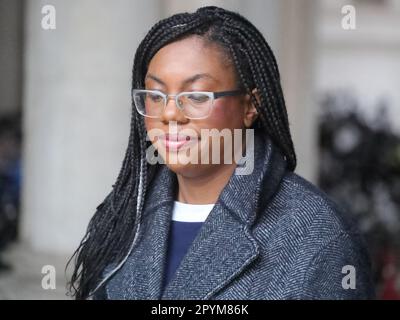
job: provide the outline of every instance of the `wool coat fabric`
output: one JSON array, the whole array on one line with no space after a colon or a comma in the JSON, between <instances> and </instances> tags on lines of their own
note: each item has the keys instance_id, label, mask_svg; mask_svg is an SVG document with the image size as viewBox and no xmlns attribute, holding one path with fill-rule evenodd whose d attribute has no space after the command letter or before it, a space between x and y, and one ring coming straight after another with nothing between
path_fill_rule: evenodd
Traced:
<instances>
[{"instance_id":1,"label":"wool coat fabric","mask_svg":"<svg viewBox=\"0 0 400 320\"><path fill-rule=\"evenodd\" d=\"M250 175L233 174L221 193L216 203L180 264L174 276L163 291L162 286L172 209L178 187L176 175L165 165L161 165L151 182L145 198L142 220L137 242L122 264L109 266L104 273L104 284L94 294L93 299L149 299L154 300L191 299L195 300L212 299L238 300L283 299L366 299L375 298L371 276L369 256L364 242L349 215L320 190L305 179L287 169L286 159L269 138L256 133L254 141L254 168Z\"/></svg>"}]
</instances>

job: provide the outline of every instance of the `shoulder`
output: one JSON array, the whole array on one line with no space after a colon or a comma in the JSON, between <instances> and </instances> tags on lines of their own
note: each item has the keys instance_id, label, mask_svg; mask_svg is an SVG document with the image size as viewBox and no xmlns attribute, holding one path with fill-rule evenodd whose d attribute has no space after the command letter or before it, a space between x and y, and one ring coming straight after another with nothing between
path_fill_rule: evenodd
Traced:
<instances>
[{"instance_id":1,"label":"shoulder","mask_svg":"<svg viewBox=\"0 0 400 320\"><path fill-rule=\"evenodd\" d=\"M286 289L293 293L293 297L312 298L368 298L373 296L369 255L363 238L357 228L356 224L349 214L320 189L295 173L287 172L283 178L277 191L260 214L253 229L253 234L260 245L260 249L265 270L274 270L277 279L286 279L290 285ZM344 291L342 280L346 266L354 267L357 271L358 290Z\"/></svg>"},{"instance_id":2,"label":"shoulder","mask_svg":"<svg viewBox=\"0 0 400 320\"><path fill-rule=\"evenodd\" d=\"M276 192L262 212L261 221L268 222L282 223L286 226L292 226L296 228L298 232L302 230L308 233L314 230L318 231L318 238L321 238L324 234L334 236L342 233L357 234L358 230L355 222L351 215L342 207L319 188L313 184L297 174L292 172L287 172L284 176Z\"/></svg>"}]
</instances>

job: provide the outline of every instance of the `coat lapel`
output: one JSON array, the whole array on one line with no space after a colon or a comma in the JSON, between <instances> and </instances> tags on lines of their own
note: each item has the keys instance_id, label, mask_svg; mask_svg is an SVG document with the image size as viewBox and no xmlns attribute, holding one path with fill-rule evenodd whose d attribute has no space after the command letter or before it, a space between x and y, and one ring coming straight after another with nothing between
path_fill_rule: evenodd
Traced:
<instances>
[{"instance_id":1,"label":"coat lapel","mask_svg":"<svg viewBox=\"0 0 400 320\"><path fill-rule=\"evenodd\" d=\"M286 164L282 155L269 140L256 135L253 147L248 151L254 154L254 171L248 175L237 175L233 174L221 193L215 206L208 216L198 235L197 235L171 281L165 289L162 295L162 299L209 299L243 272L258 256L260 252L259 246L251 232L251 228L256 218L256 213L263 209L278 187L286 168Z\"/></svg>"},{"instance_id":2,"label":"coat lapel","mask_svg":"<svg viewBox=\"0 0 400 320\"><path fill-rule=\"evenodd\" d=\"M181 263L174 276L162 295L162 299L208 299L240 272L257 257L259 253L257 244L252 238L247 227L234 218L228 210L224 207L222 203L217 203L207 218L205 222Z\"/></svg>"},{"instance_id":3,"label":"coat lapel","mask_svg":"<svg viewBox=\"0 0 400 320\"><path fill-rule=\"evenodd\" d=\"M139 233L137 244L130 253L126 261L118 272L113 275L106 286L107 295L109 299L127 299L131 300L160 299L161 295L162 280L166 255L168 236L177 183L176 175L171 174L166 166L162 166L158 171L151 184L148 195L146 197L142 221Z\"/></svg>"},{"instance_id":4,"label":"coat lapel","mask_svg":"<svg viewBox=\"0 0 400 320\"><path fill-rule=\"evenodd\" d=\"M180 264L175 274L166 288L162 293L162 283L167 252L168 237L173 206L173 202L177 191L177 176L164 165L160 167L151 184L145 204L142 227L138 246L132 252L121 270L111 281L108 292L111 298L136 299L209 299L248 267L259 255L259 247L251 232L251 228L256 217L256 212L267 203L269 199L276 190L285 169L283 158L274 148L270 141L256 135L254 146L254 171L248 175L232 175L213 208ZM113 288L118 288L113 293Z\"/></svg>"}]
</instances>

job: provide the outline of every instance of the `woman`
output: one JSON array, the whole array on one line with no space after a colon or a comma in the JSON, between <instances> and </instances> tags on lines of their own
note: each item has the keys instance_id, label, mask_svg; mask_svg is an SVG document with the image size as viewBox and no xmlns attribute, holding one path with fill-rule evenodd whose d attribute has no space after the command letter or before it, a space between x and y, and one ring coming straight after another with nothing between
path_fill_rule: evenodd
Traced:
<instances>
[{"instance_id":1,"label":"woman","mask_svg":"<svg viewBox=\"0 0 400 320\"><path fill-rule=\"evenodd\" d=\"M120 173L112 191L99 206L88 227L87 233L74 255L76 266L70 283L77 299L277 299L369 298L373 296L367 253L358 233L333 202L314 186L294 173L296 161L278 69L273 53L260 32L247 20L236 13L212 6L200 8L194 13L177 14L159 22L152 28L138 47L134 60L132 86L133 109L129 143Z\"/></svg>"}]
</instances>

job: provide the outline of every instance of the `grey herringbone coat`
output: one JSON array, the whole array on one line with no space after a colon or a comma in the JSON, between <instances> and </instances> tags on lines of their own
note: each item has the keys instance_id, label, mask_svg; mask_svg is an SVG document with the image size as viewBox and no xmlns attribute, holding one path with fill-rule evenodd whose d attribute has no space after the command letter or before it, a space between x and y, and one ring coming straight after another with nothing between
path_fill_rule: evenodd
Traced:
<instances>
[{"instance_id":1,"label":"grey herringbone coat","mask_svg":"<svg viewBox=\"0 0 400 320\"><path fill-rule=\"evenodd\" d=\"M324 193L299 176L287 170L284 157L269 139L261 137L257 134L255 138L255 166L251 175L232 175L176 272L165 291L161 291L169 228L177 186L176 175L163 164L151 183L145 202L142 225L137 244L122 265L107 268L105 274L107 281L94 295L94 299L357 299L374 298L374 293L370 272L370 263L364 243L348 218ZM346 268L353 270L355 288L342 287L351 282L351 277Z\"/></svg>"}]
</instances>

